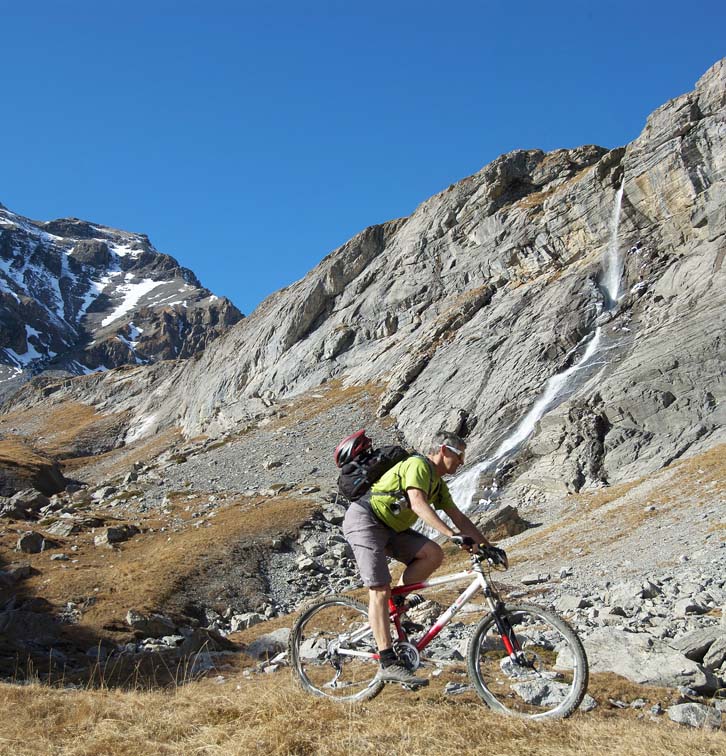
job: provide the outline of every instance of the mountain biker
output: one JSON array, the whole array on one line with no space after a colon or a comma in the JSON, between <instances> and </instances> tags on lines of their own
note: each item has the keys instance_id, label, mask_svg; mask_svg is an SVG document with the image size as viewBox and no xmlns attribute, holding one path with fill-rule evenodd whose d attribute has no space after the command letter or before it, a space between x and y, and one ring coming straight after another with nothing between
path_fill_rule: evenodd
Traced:
<instances>
[{"instance_id":1,"label":"mountain biker","mask_svg":"<svg viewBox=\"0 0 726 756\"><path fill-rule=\"evenodd\" d=\"M428 456L413 455L393 467L361 498L348 508L343 524L343 533L352 548L363 582L369 590L369 619L380 654L380 667L376 679L416 687L428 684L428 680L417 676L398 659L392 646L388 604L391 593L391 577L385 557L390 556L406 565L398 584L409 584L426 580L441 564L444 556L441 546L412 528L419 518L431 528L450 538L459 536L460 547L476 549L476 545L489 543L466 515L457 508L442 475L452 475L463 464L466 444L458 435L441 430L435 436ZM440 510L448 516L458 531L452 530L434 510Z\"/></svg>"}]
</instances>

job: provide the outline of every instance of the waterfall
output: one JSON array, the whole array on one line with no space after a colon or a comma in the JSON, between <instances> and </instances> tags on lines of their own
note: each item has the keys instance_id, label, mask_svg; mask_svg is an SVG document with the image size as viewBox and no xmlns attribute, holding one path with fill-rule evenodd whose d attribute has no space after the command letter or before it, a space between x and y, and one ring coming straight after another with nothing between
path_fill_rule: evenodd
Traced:
<instances>
[{"instance_id":1,"label":"waterfall","mask_svg":"<svg viewBox=\"0 0 726 756\"><path fill-rule=\"evenodd\" d=\"M463 473L450 483L449 487L458 507L467 512L471 507L472 500L477 488L480 475L497 462L513 451L531 435L539 421L560 395L572 375L585 366L598 349L602 331L598 326L592 336L586 336L567 356L574 354L587 340L587 345L581 357L567 369L550 377L546 383L542 393L515 428L501 443L494 454Z\"/></svg>"},{"instance_id":2,"label":"waterfall","mask_svg":"<svg viewBox=\"0 0 726 756\"><path fill-rule=\"evenodd\" d=\"M472 500L478 488L480 476L513 452L533 433L536 425L548 410L555 406L562 397L567 384L575 373L585 367L599 348L602 335L600 326L582 339L567 356L566 361L586 343L582 356L568 368L550 377L546 383L542 392L527 413L501 443L492 456L487 458L455 477L449 484L453 497L460 509L468 512L472 506ZM618 232L624 187L624 179L616 192L614 207L610 219L608 244L606 252L601 282L609 301L607 310L612 310L618 302L623 268L623 258L619 251Z\"/></svg>"},{"instance_id":3,"label":"waterfall","mask_svg":"<svg viewBox=\"0 0 726 756\"><path fill-rule=\"evenodd\" d=\"M603 286L609 298L611 307L618 301L623 267L623 258L619 251L618 238L618 231L624 186L624 180L617 191L613 210L610 221L608 245L602 279Z\"/></svg>"}]
</instances>

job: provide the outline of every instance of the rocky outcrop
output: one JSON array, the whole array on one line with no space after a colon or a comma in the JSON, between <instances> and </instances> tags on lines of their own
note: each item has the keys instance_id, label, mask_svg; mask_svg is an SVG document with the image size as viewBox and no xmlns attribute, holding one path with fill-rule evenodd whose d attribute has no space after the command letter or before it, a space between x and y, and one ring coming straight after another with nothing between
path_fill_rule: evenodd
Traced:
<instances>
[{"instance_id":1,"label":"rocky outcrop","mask_svg":"<svg viewBox=\"0 0 726 756\"><path fill-rule=\"evenodd\" d=\"M724 112L725 64L719 61L699 82L695 91L666 104L652 115L640 137L625 148L611 151L590 147L553 152L519 151L507 155L424 203L409 218L369 229L333 253L301 281L275 295L179 376L174 408L188 433L229 429L276 400L339 375L349 382L384 384L381 412L393 414L413 446L424 447L431 431L466 419L470 459L489 454L512 433L552 377L572 366L596 337L598 347L553 398L552 405L512 478L556 493L617 482L661 467L691 449L714 443L724 428L724 275ZM621 297L616 308L602 281L612 247L622 265ZM612 226L619 184L624 183L618 228Z\"/></svg>"}]
</instances>

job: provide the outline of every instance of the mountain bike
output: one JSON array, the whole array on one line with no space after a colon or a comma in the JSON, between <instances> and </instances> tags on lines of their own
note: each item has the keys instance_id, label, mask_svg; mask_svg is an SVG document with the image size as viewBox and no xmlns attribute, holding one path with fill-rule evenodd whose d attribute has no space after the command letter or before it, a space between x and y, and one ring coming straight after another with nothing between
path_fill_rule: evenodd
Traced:
<instances>
[{"instance_id":1,"label":"mountain bike","mask_svg":"<svg viewBox=\"0 0 726 756\"><path fill-rule=\"evenodd\" d=\"M568 717L577 709L585 694L588 681L588 663L582 643L569 625L550 611L531 604L505 604L491 578L491 569L506 568L497 550L481 546L479 552L471 554L471 569L393 588L389 606L395 650L399 658L413 671L422 665L421 653L473 596L481 590L490 609L473 628L467 650L467 671L477 695L495 712L535 719ZM313 601L304 606L290 633L289 656L294 675L305 691L339 701L354 702L370 699L382 691L384 683L376 678L379 656L364 604L344 595L334 594ZM421 593L427 589L469 579L471 583L417 640L409 639L406 611L425 600Z\"/></svg>"}]
</instances>

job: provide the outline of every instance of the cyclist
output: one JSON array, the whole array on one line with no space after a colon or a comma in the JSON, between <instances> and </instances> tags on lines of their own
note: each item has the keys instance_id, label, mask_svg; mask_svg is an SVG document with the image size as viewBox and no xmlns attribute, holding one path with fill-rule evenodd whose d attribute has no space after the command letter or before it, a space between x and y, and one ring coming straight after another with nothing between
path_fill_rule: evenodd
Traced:
<instances>
[{"instance_id":1,"label":"cyclist","mask_svg":"<svg viewBox=\"0 0 726 756\"><path fill-rule=\"evenodd\" d=\"M397 464L372 486L371 491L349 507L343 523L343 532L352 549L364 584L369 590L369 619L380 654L380 667L376 679L416 687L428 684L428 680L417 676L398 659L392 646L388 605L391 592L391 577L385 557L389 556L407 565L398 584L409 584L426 580L442 563L444 554L438 544L412 528L419 518L431 528L449 538L456 538L462 548L476 548L476 544L488 542L466 515L457 508L442 475L452 475L463 464L466 444L457 434L441 431L435 435L431 449L427 456L414 455ZM435 511L443 511L458 530L453 530Z\"/></svg>"}]
</instances>

